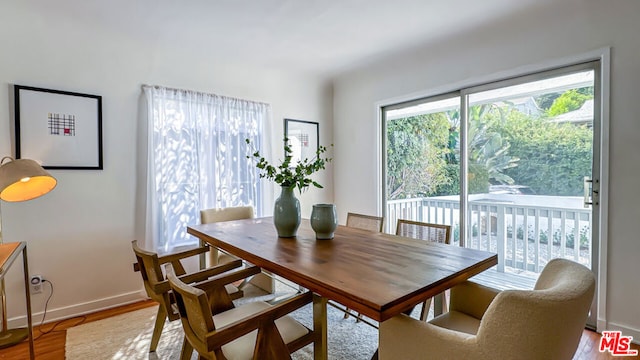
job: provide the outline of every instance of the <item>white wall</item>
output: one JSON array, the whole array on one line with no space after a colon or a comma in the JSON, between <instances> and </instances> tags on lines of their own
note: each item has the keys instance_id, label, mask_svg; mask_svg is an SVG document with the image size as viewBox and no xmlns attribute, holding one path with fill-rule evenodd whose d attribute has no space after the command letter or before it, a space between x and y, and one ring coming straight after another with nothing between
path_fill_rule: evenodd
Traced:
<instances>
[{"instance_id":1,"label":"white wall","mask_svg":"<svg viewBox=\"0 0 640 360\"><path fill-rule=\"evenodd\" d=\"M608 243L608 278L606 310L607 328L618 329L640 340L640 262L640 238L637 224L640 217L640 194L637 186L640 168L637 156L640 151L640 124L638 112L638 86L640 82L640 21L640 2L633 0L602 1L594 0L562 0L543 5L537 10L434 44L430 44L344 74L334 83L335 201L343 220L347 211L359 211L373 214L378 210L376 199L379 192L376 169L378 153L376 135L378 131L375 104L413 94L427 95L480 81L495 80L508 73L513 74L522 69L578 55L611 46L610 158L602 160L610 164Z\"/></svg>"},{"instance_id":2,"label":"white wall","mask_svg":"<svg viewBox=\"0 0 640 360\"><path fill-rule=\"evenodd\" d=\"M325 144L332 142L332 92L330 84L314 76L254 68L224 60L226 53L214 58L203 58L197 53L185 53L181 43L143 42L116 29L101 28L98 22L83 15L70 13L68 18L49 16L26 2L2 1L0 13L0 156L13 154L11 109L13 101L10 92L14 84L102 95L103 101L104 171L72 170L50 170L58 180L57 189L41 198L23 203L2 203L3 235L5 242L24 240L28 243L30 269L32 274L41 274L55 285L55 292L49 304L47 321L141 299L141 275L132 271L133 255L130 243L138 234L136 224L136 165L136 151L145 134L138 132L138 106L142 84L153 84L207 92L272 104L272 152L282 158L283 117L320 122L321 142ZM19 263L6 279L10 318L23 318L25 311ZM333 201L332 171L330 167L315 178L325 186L324 190L311 189L302 196L303 216L309 216L312 203ZM38 322L48 290L33 297L33 310Z\"/></svg>"}]
</instances>

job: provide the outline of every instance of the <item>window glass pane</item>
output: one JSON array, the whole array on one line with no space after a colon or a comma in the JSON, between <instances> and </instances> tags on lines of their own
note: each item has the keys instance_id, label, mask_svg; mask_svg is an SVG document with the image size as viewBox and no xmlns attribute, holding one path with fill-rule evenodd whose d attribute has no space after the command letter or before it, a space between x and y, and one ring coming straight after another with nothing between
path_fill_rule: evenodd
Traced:
<instances>
[{"instance_id":1,"label":"window glass pane","mask_svg":"<svg viewBox=\"0 0 640 360\"><path fill-rule=\"evenodd\" d=\"M584 206L584 190L585 178L591 178L593 158L594 87L594 71L590 70L469 94L468 142L469 235L466 246L504 254L504 265L506 270L535 276L551 258L566 257L590 266L591 260L591 209Z\"/></svg>"},{"instance_id":2,"label":"window glass pane","mask_svg":"<svg viewBox=\"0 0 640 360\"><path fill-rule=\"evenodd\" d=\"M394 233L397 219L404 219L432 223L452 225L452 240L457 241L459 237L459 214L460 164L459 147L460 123L459 108L460 100L457 95L443 99L413 103L384 110L386 129L386 215L387 232Z\"/></svg>"}]
</instances>

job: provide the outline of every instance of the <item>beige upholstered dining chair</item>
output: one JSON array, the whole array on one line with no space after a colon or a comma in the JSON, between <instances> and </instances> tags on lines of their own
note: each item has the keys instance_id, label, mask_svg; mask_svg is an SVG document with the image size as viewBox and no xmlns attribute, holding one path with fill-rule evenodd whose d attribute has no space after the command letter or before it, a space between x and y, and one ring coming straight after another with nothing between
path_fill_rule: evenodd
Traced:
<instances>
[{"instance_id":1,"label":"beige upholstered dining chair","mask_svg":"<svg viewBox=\"0 0 640 360\"><path fill-rule=\"evenodd\" d=\"M379 232L383 232L384 218L382 217L353 213L349 212L347 215L346 226L349 227L365 230ZM345 311L344 319L347 319L351 313L349 308L346 308ZM356 318L356 322L361 321L361 314L357 314Z\"/></svg>"},{"instance_id":2,"label":"beige upholstered dining chair","mask_svg":"<svg viewBox=\"0 0 640 360\"><path fill-rule=\"evenodd\" d=\"M520 360L549 359L568 360L572 359L581 339L595 291L595 278L592 272L584 266L566 259L552 259L545 267L539 277L533 290L512 290L498 291L468 281L451 289L451 310L426 323L403 315L398 316L381 323L379 335L379 359L423 359L427 356L434 359L463 359L467 360L486 359L516 359Z\"/></svg>"},{"instance_id":3,"label":"beige upholstered dining chair","mask_svg":"<svg viewBox=\"0 0 640 360\"><path fill-rule=\"evenodd\" d=\"M427 223L408 220L398 219L397 223L396 234L397 235L423 240L440 243L449 244L451 243L451 226L447 225ZM430 298L422 304L422 307L420 315L421 320L425 321L427 318L432 299ZM445 312L447 305L446 297L446 293L437 294L442 301L442 307ZM434 315L436 312L434 306Z\"/></svg>"},{"instance_id":4,"label":"beige upholstered dining chair","mask_svg":"<svg viewBox=\"0 0 640 360\"><path fill-rule=\"evenodd\" d=\"M252 206L239 206L237 207L217 208L205 209L200 212L202 224L245 219L252 219L254 216L254 211ZM249 282L254 285L270 293L275 292L275 281L273 277L268 274L262 273L253 277ZM208 259L209 264L222 264L237 259L237 258L229 254L223 252L216 248L213 248ZM205 266L201 263L201 267Z\"/></svg>"},{"instance_id":5,"label":"beige upholstered dining chair","mask_svg":"<svg viewBox=\"0 0 640 360\"><path fill-rule=\"evenodd\" d=\"M176 298L176 305L180 315L185 337L181 353L181 359L190 359L194 349L199 353L199 359L235 359L240 360L261 359L270 360L291 359L290 354L309 344L314 343L319 339L318 334L298 322L287 314L313 301L312 292L301 293L274 306L262 301L246 302L236 308L224 289L224 284L228 284L259 273L260 269L254 266L248 267L199 284L195 287L184 283L174 273L169 263L166 267L168 280Z\"/></svg>"},{"instance_id":6,"label":"beige upholstered dining chair","mask_svg":"<svg viewBox=\"0 0 640 360\"><path fill-rule=\"evenodd\" d=\"M168 263L172 264L176 274L185 282L196 282L206 280L210 277L231 269L242 266L242 262L238 260L219 267L210 268L196 272L187 274L181 261L190 257L202 254L209 251L209 247L205 246L180 252L159 256L157 253L145 250L139 247L135 239L131 244L137 260L137 266L134 266L134 270L140 271L147 296L159 304L157 313L149 351L152 352L156 350L166 318L170 321L177 320L179 317L178 313L172 308L173 300L173 294L171 293L169 284L162 270L162 265ZM231 298L235 299L243 296L243 292L232 285L227 285L226 290L230 293Z\"/></svg>"}]
</instances>

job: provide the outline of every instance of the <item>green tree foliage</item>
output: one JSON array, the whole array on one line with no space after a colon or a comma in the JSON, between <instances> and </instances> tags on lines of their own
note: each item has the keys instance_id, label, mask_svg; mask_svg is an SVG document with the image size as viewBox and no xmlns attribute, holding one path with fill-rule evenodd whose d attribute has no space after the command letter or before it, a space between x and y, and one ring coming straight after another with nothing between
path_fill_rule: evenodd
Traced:
<instances>
[{"instance_id":1,"label":"green tree foliage","mask_svg":"<svg viewBox=\"0 0 640 360\"><path fill-rule=\"evenodd\" d=\"M470 193L487 193L490 184L509 184L528 185L539 195L580 196L583 189L583 177L591 174L592 129L585 125L578 126L568 123L555 123L548 118L528 116L505 102L472 106L469 113L468 184ZM387 125L387 198L392 199L459 194L460 178L459 111L450 111L416 116L390 121ZM587 100L593 97L593 87L567 91L561 94L551 94L538 98L549 107L547 113L561 113L577 109Z\"/></svg>"},{"instance_id":2,"label":"green tree foliage","mask_svg":"<svg viewBox=\"0 0 640 360\"><path fill-rule=\"evenodd\" d=\"M579 109L587 100L593 98L593 94L589 94L584 91L581 92L579 89L572 89L563 93L558 97L554 100L552 104L547 111L549 116L555 116Z\"/></svg>"},{"instance_id":3,"label":"green tree foliage","mask_svg":"<svg viewBox=\"0 0 640 360\"><path fill-rule=\"evenodd\" d=\"M511 110L506 117L506 121L494 121L491 125L495 130L502 134L503 139L510 144L509 153L513 156L521 159L518 166L505 169L505 175L510 176L516 184L530 186L538 195L580 196L583 188L583 177L591 173L592 129L584 125L577 126L569 123L554 123L544 119L530 117L515 110Z\"/></svg>"},{"instance_id":4,"label":"green tree foliage","mask_svg":"<svg viewBox=\"0 0 640 360\"><path fill-rule=\"evenodd\" d=\"M444 114L426 114L388 121L387 127L387 199L409 198L419 196L429 196L438 185L449 181L445 167L445 159L448 151L449 122Z\"/></svg>"},{"instance_id":5,"label":"green tree foliage","mask_svg":"<svg viewBox=\"0 0 640 360\"><path fill-rule=\"evenodd\" d=\"M492 118L503 119L503 110L495 105L488 105L484 105L471 107L469 113L469 128L468 132L469 142L469 193L483 193L488 192L489 184L513 184L514 180L507 175L505 171L518 165L518 157L511 156L509 142L504 139L498 128L492 127Z\"/></svg>"}]
</instances>

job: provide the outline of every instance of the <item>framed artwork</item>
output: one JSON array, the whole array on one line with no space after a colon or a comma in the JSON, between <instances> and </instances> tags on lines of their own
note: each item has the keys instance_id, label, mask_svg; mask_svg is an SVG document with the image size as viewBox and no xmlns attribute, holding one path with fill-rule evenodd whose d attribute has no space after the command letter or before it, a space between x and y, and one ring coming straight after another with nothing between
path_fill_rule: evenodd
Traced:
<instances>
[{"instance_id":1,"label":"framed artwork","mask_svg":"<svg viewBox=\"0 0 640 360\"><path fill-rule=\"evenodd\" d=\"M292 166L295 166L300 160L307 159L311 160L311 159L315 158L319 145L319 123L315 122L290 119L284 119L285 136L288 140L293 152Z\"/></svg>"},{"instance_id":2,"label":"framed artwork","mask_svg":"<svg viewBox=\"0 0 640 360\"><path fill-rule=\"evenodd\" d=\"M38 162L46 169L92 169L103 170L102 115L102 96L93 95L16 85L14 85L15 113L15 131L16 159L25 158L32 159Z\"/></svg>"}]
</instances>

